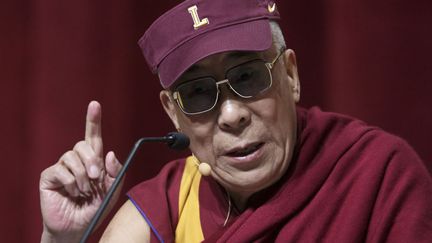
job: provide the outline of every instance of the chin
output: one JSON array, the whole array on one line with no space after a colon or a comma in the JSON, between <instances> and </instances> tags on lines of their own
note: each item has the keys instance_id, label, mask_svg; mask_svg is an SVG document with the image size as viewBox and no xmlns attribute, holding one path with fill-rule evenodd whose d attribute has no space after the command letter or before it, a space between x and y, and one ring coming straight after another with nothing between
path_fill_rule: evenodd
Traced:
<instances>
[{"instance_id":1,"label":"chin","mask_svg":"<svg viewBox=\"0 0 432 243\"><path fill-rule=\"evenodd\" d=\"M282 174L280 174L274 171L265 171L258 170L254 171L245 171L231 174L232 176L229 181L225 181L225 183L228 183L230 187L235 190L236 188L240 188L244 191L247 191L253 193L257 192L266 188L270 186L276 182L280 178ZM267 176L271 174L273 176Z\"/></svg>"}]
</instances>

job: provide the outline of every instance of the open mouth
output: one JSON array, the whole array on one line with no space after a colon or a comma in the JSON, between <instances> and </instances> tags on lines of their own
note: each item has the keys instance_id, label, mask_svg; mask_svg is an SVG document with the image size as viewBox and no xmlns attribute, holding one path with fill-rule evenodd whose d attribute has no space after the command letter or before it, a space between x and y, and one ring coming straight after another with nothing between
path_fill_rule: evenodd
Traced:
<instances>
[{"instance_id":1,"label":"open mouth","mask_svg":"<svg viewBox=\"0 0 432 243\"><path fill-rule=\"evenodd\" d=\"M227 156L234 157L244 157L248 155L253 153L258 150L262 147L264 143L255 143L257 144L252 144L246 147L241 149L237 149L233 151L227 153Z\"/></svg>"}]
</instances>

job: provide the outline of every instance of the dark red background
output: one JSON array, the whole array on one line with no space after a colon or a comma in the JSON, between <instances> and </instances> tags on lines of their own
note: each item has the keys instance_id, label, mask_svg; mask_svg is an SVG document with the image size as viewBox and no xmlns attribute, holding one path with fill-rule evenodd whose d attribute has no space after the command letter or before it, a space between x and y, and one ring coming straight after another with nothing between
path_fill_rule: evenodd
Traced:
<instances>
[{"instance_id":1,"label":"dark red background","mask_svg":"<svg viewBox=\"0 0 432 243\"><path fill-rule=\"evenodd\" d=\"M158 101L159 83L148 70L136 42L145 30L163 11L180 1L164 1L58 1L13 0L0 2L0 48L1 176L2 191L0 228L3 242L38 242L42 228L38 195L38 183L40 172L53 163L76 142L83 138L86 106L89 101L95 99L102 103L105 150L114 150L123 161L134 142L141 136L163 135L173 129ZM280 1L279 9L283 17L281 22L289 47L296 50L302 86L302 105L307 107L318 105L324 109L350 114L406 138L426 161L432 161L432 155L429 140L432 134L431 91L432 62L431 1L422 0L412 1L405 0L371 1L363 0L347 1L341 0L307 1ZM162 145L148 145L143 148L128 174L124 191L137 182L155 175L164 162L180 155L169 151Z\"/></svg>"}]
</instances>

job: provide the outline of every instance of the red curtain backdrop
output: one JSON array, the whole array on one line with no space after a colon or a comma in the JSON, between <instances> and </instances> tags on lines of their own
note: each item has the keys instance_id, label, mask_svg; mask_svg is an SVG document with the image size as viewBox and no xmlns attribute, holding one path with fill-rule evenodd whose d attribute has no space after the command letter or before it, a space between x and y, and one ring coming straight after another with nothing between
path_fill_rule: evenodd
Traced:
<instances>
[{"instance_id":1,"label":"red curtain backdrop","mask_svg":"<svg viewBox=\"0 0 432 243\"><path fill-rule=\"evenodd\" d=\"M114 150L120 159L124 160L134 142L141 136L163 135L174 129L160 106L158 95L160 87L156 78L149 72L136 42L153 20L180 1L63 1L8 0L0 2L0 76L1 182L2 188L0 228L3 242L38 242L42 228L38 190L39 175L43 169L56 162L61 155L83 137L86 106L93 99L100 101L103 109L103 127L105 151ZM432 62L431 1L421 0L356 1L328 0L324 1L279 1L279 10L282 15L282 25L289 47L296 51L302 85L302 105L308 107L317 105L326 110L346 113L405 138L430 165L432 158L429 140L432 134L432 116L430 107L432 103ZM129 170L124 191L141 180L153 177L165 162L181 155L170 151L162 145L145 145Z\"/></svg>"}]
</instances>

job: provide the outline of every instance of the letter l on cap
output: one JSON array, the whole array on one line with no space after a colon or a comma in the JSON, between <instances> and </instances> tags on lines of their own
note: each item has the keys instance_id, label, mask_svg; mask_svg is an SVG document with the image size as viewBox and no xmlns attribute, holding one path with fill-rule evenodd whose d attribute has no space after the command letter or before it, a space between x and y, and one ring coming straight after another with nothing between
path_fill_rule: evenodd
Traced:
<instances>
[{"instance_id":1,"label":"letter l on cap","mask_svg":"<svg viewBox=\"0 0 432 243\"><path fill-rule=\"evenodd\" d=\"M192 17L194 24L193 26L195 30L196 30L205 25L208 25L209 23L209 22L208 18L203 18L205 19L200 20L198 13L198 9L196 5L193 6L188 8L188 10Z\"/></svg>"}]
</instances>

